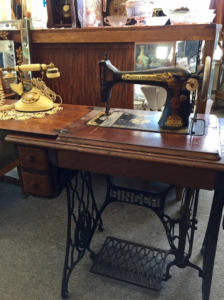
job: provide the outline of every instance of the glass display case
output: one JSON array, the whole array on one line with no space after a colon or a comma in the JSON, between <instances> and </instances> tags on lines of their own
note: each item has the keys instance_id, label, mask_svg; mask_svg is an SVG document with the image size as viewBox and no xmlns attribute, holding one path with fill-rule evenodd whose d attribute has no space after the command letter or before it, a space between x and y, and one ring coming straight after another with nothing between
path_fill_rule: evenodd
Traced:
<instances>
[{"instance_id":1,"label":"glass display case","mask_svg":"<svg viewBox=\"0 0 224 300\"><path fill-rule=\"evenodd\" d=\"M168 67L172 66L183 67L189 69L191 73L197 72L202 62L202 50L205 44L201 41L176 41L178 42L160 43L136 43L135 48L135 70L139 70L154 69L162 67ZM165 91L161 88L148 85L140 86L142 85L134 85L134 105L135 109L142 109L161 110L165 102L160 99L161 97L166 98ZM209 81L208 100L210 97L214 73L214 64L215 60L213 59L211 70L210 83ZM224 93L224 65L220 76L220 92L222 88ZM195 92L194 99L197 97ZM217 42L215 48L217 47Z\"/></svg>"},{"instance_id":2,"label":"glass display case","mask_svg":"<svg viewBox=\"0 0 224 300\"><path fill-rule=\"evenodd\" d=\"M135 51L135 70L139 70L150 69L161 67L174 66L175 64L175 43L171 42L173 43L154 43L140 44L136 44Z\"/></svg>"},{"instance_id":3,"label":"glass display case","mask_svg":"<svg viewBox=\"0 0 224 300\"><path fill-rule=\"evenodd\" d=\"M175 56L176 42L171 42L169 43L143 43L145 44L136 43L135 50L135 70L139 70L154 69L158 68L163 67L175 66ZM145 110L149 109L154 110L159 110L164 106L164 101L159 98L163 97L165 101L165 96L166 91L162 88L146 85L140 85L134 84L134 109Z\"/></svg>"},{"instance_id":4,"label":"glass display case","mask_svg":"<svg viewBox=\"0 0 224 300\"><path fill-rule=\"evenodd\" d=\"M0 43L0 64L2 68L6 68L7 66L14 67L15 65L15 54L14 41L10 40L1 40Z\"/></svg>"}]
</instances>

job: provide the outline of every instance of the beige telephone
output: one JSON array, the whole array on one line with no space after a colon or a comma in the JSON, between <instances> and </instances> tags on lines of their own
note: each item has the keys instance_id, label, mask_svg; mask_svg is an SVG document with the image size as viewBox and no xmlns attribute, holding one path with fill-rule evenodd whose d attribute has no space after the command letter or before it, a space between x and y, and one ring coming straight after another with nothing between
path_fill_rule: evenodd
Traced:
<instances>
[{"instance_id":1,"label":"beige telephone","mask_svg":"<svg viewBox=\"0 0 224 300\"><path fill-rule=\"evenodd\" d=\"M19 75L18 78L20 81L19 85L13 82L9 84L13 91L21 95L21 99L14 104L14 108L18 111L25 112L40 112L49 110L54 107L54 102L58 96L61 101L60 105L62 102L62 98L47 87L43 80L44 78L45 70L47 78L55 78L60 77L60 73L53 63L50 63L50 65L42 64L31 64L16 66L12 68L10 67L0 69L2 71L7 71L8 73L4 78L9 80L14 81L16 76L11 73L11 71L17 71ZM41 71L42 78L34 78L30 80L24 79L24 74L22 73L28 71ZM32 89L28 92L24 92L24 84L32 85ZM7 109L11 109L11 107Z\"/></svg>"}]
</instances>

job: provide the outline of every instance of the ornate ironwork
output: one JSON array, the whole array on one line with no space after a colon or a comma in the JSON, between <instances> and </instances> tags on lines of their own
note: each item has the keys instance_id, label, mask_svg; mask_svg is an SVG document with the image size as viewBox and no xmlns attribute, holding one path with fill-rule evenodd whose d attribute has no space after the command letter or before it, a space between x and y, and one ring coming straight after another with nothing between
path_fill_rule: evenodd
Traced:
<instances>
[{"instance_id":1,"label":"ornate ironwork","mask_svg":"<svg viewBox=\"0 0 224 300\"><path fill-rule=\"evenodd\" d=\"M182 216L174 220L164 213L164 207L167 194L174 187L171 186L159 193L143 191L115 186L110 180L109 176L107 176L107 180L108 188L105 202L103 206L107 205L111 202L117 201L147 207L155 212L161 221L165 229L167 238L171 248L171 252L175 257L173 261L167 266L166 274L164 275L163 280L167 280L171 277L169 273L171 266L175 265L181 268L188 266L191 266L199 271L199 276L202 276L202 270L197 266L193 264L189 261L192 251L194 235L194 231L196 230L197 218L196 220L199 190L195 190L193 194L190 188L187 188L183 194ZM193 214L192 219L190 216L191 209L193 209Z\"/></svg>"},{"instance_id":2,"label":"ornate ironwork","mask_svg":"<svg viewBox=\"0 0 224 300\"><path fill-rule=\"evenodd\" d=\"M140 286L156 290L160 290L162 277L164 270L165 262L168 255L169 251L156 248L148 247L144 245L122 240L111 237L107 237L107 238L99 254L98 254L90 271L94 273L102 275Z\"/></svg>"},{"instance_id":3,"label":"ornate ironwork","mask_svg":"<svg viewBox=\"0 0 224 300\"><path fill-rule=\"evenodd\" d=\"M117 186L111 182L110 178L111 177L107 176L107 193L105 201L103 205L103 206L107 206L109 203L117 201L145 207L150 208L155 212L160 214L160 212L164 211L164 207L166 198L168 192L174 187L170 185L166 185L166 188L164 188L159 192L144 191L142 190L132 189L119 186Z\"/></svg>"},{"instance_id":4,"label":"ornate ironwork","mask_svg":"<svg viewBox=\"0 0 224 300\"><path fill-rule=\"evenodd\" d=\"M68 297L68 282L73 269L77 264L83 257L86 250L88 250L92 259L96 256L90 248L90 243L94 232L97 225L98 224L100 230L104 229L103 228L103 224L101 219L99 215L95 199L93 193L90 173L78 171L77 172L74 179L74 185L70 181L70 177L69 170L65 170L67 199L68 215L67 237L67 241L65 258L63 275L62 286L62 298L65 299Z\"/></svg>"},{"instance_id":5,"label":"ornate ironwork","mask_svg":"<svg viewBox=\"0 0 224 300\"><path fill-rule=\"evenodd\" d=\"M174 260L167 265L166 274L164 274L163 280L167 280L171 278L169 271L171 267L175 265L180 268L184 268L188 266L193 268L199 271L199 276L202 277L204 272L196 265L190 262L190 259L192 252L194 237L194 233L197 228L196 225L198 221L196 220L198 202L199 192L198 188L192 193L191 189L187 188L183 194L181 214L180 218L174 219L167 218L166 224L163 223L165 228L167 228L166 234L172 250L172 254L174 255ZM191 218L191 211L193 208L193 213ZM179 234L175 228L177 225Z\"/></svg>"},{"instance_id":6,"label":"ornate ironwork","mask_svg":"<svg viewBox=\"0 0 224 300\"><path fill-rule=\"evenodd\" d=\"M154 289L158 290L162 280L166 281L171 278L170 269L173 265L180 268L191 267L198 271L203 280L202 293L203 291L203 300L209 300L209 296L219 227L221 220L224 198L224 192L215 193L211 214L202 251L204 255L203 269L190 262L197 221L196 217L197 211L199 193L199 189L193 190L190 188L186 188L183 194L182 205L179 218L172 218L164 213L164 209L166 197L172 186L166 186L158 192L145 191L118 186L114 185L107 175L107 193L104 202L98 211L92 188L91 179L91 175L86 172L77 171L73 186L70 182L69 171L66 170L67 177L66 184L68 211L67 241L62 286L62 297L65 299L68 295L68 282L73 269L82 258L87 250L94 261L91 271L121 280ZM155 212L161 221L164 227L170 247L168 251L108 237L97 257L90 247L91 241L97 226L103 231L103 226L101 215L106 207L112 202L120 202L149 208ZM173 260L167 264L166 259L169 254L174 256Z\"/></svg>"}]
</instances>

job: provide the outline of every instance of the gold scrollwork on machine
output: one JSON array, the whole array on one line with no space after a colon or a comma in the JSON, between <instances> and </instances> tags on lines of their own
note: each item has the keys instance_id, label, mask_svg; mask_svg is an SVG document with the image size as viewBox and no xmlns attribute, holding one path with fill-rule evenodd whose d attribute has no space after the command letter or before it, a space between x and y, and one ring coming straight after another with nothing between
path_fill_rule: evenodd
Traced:
<instances>
[{"instance_id":1,"label":"gold scrollwork on machine","mask_svg":"<svg viewBox=\"0 0 224 300\"><path fill-rule=\"evenodd\" d=\"M8 38L9 32L4 31L0 31L0 38L7 40Z\"/></svg>"},{"instance_id":2,"label":"gold scrollwork on machine","mask_svg":"<svg viewBox=\"0 0 224 300\"><path fill-rule=\"evenodd\" d=\"M166 82L173 78L173 76L172 74L168 72L163 72L165 73L149 74L123 74L121 78L124 80L134 80L149 81Z\"/></svg>"},{"instance_id":3,"label":"gold scrollwork on machine","mask_svg":"<svg viewBox=\"0 0 224 300\"><path fill-rule=\"evenodd\" d=\"M180 116L178 116L177 111L173 110L175 111L172 111L172 115L168 117L166 122L165 123L166 126L169 127L183 127L183 125L182 120Z\"/></svg>"}]
</instances>

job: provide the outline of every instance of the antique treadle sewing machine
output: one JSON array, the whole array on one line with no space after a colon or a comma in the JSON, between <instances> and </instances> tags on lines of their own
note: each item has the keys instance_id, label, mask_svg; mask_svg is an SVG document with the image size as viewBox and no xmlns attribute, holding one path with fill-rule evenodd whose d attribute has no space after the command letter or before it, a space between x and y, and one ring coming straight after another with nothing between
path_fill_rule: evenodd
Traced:
<instances>
[{"instance_id":1,"label":"antique treadle sewing machine","mask_svg":"<svg viewBox=\"0 0 224 300\"><path fill-rule=\"evenodd\" d=\"M105 199L99 210L91 186L91 175L87 172L77 171L76 182L74 186L67 184L68 218L68 236L62 286L62 298L68 298L68 282L73 269L88 250L93 261L91 272L155 290L160 290L161 282L171 279L170 270L173 265L180 268L191 267L197 270L199 275L202 279L202 300L208 300L210 292L213 262L208 260L209 247L216 247L217 240L210 245L210 237L214 234L213 229L208 227L202 250L204 261L202 268L190 262L197 221L196 217L199 194L199 188L186 187L182 195L182 203L179 216L175 218L168 216L164 211L167 194L175 186L175 179L170 178L173 174L180 177L181 169L165 172L169 166L169 159L194 161L205 161L215 163L220 160L221 155L218 122L215 116L197 115L194 109L197 88L201 87L201 98L197 101L205 101L207 97L208 84L210 67L210 58L206 58L204 71L192 74L186 69L173 67L142 71L122 72L116 69L105 54L105 59L99 62L101 101L106 103L106 111L102 108L95 108L59 133L57 140L61 144L68 143L80 151L93 154L93 160L98 159L96 163L88 159L88 171L96 171L103 169L103 174L117 175L128 174L123 171L121 166L128 169L130 178L135 178L139 166L132 161L141 164L144 181L150 177L154 180L157 169L154 164L156 159L160 167L159 174L164 174L163 179L167 183L158 189L150 188L135 188L128 186L116 185L107 175L107 191ZM105 208L112 202L118 202L140 206L153 210L164 226L170 249L165 250L111 237L107 238L99 253L95 255L90 246L92 238L97 227L102 231L103 227L101 216ZM167 98L163 112L154 112L123 109L109 109L109 103L113 86L118 83L133 83L154 85L165 88L167 92ZM78 194L78 180L82 181L82 193ZM78 204L78 210L73 209L76 200ZM94 155L100 151L100 158ZM147 162L150 170L145 170ZM83 194L86 187L87 197ZM74 226L74 236L71 230ZM131 170L134 164L136 169ZM187 181L183 180L183 186ZM67 176L69 183L69 172Z\"/></svg>"},{"instance_id":2,"label":"antique treadle sewing machine","mask_svg":"<svg viewBox=\"0 0 224 300\"><path fill-rule=\"evenodd\" d=\"M114 127L147 131L160 132L170 132L178 134L187 134L204 135L204 121L197 119L197 115L194 111L195 99L195 95L200 83L204 92L208 84L208 76L210 68L210 59L208 56L206 60L204 72L192 73L186 68L173 67L165 68L158 68L154 70L150 70L127 72L119 72L112 64L105 53L105 59L99 62L100 70L100 79L101 101L107 104L105 113L102 112L89 122L88 125L92 125L106 127ZM109 103L112 93L113 86L119 83L123 83L140 84L158 86L164 88L167 93L167 97L164 110L162 114L150 115L145 114L141 115L137 113L129 113L117 110L110 113ZM202 95L201 100L205 100L206 95ZM191 113L195 114L190 118Z\"/></svg>"},{"instance_id":3,"label":"antique treadle sewing machine","mask_svg":"<svg viewBox=\"0 0 224 300\"><path fill-rule=\"evenodd\" d=\"M12 121L10 130L17 132L6 137L6 141L16 142L20 150L32 155L33 148L45 153L52 165L58 167L66 189L68 210L67 237L61 294L65 300L68 296L68 283L73 270L88 250L93 261L91 272L95 273L154 290L160 290L163 281L167 281L171 278L173 265L181 268L190 267L195 268L202 279L202 300L209 300L214 260L223 206L224 192L223 186L224 170L224 160L221 156L219 126L217 116L197 115L194 109L197 88L201 86L201 96L198 101L205 100L207 96L210 60L206 59L204 71L192 74L185 68L162 68L137 72L120 72L110 62L106 54L104 61L99 61L101 101L106 103L106 109L81 106L63 107L59 122L54 115L40 121L31 118L28 126ZM101 217L107 205L113 202L119 202L152 210L159 218L164 228L169 247L164 250L149 245L151 237L142 244L113 237L107 237L99 253L95 254L90 244L96 229L103 230L103 221ZM167 99L163 112L138 111L127 109L108 108L113 86L118 83L139 83L160 86L167 90ZM202 267L192 263L191 258L197 221L197 211L199 196L199 189L215 190L214 199L202 249L203 259ZM57 97L44 85L43 76L38 81L33 80L33 89L27 93L23 93L23 84L14 85L14 89L23 96L15 105L15 109L23 112L40 110L40 105L44 111L54 107L52 102ZM171 217L165 212L167 195L176 185L183 188L181 208L177 215ZM90 172L106 174L106 195L100 208L95 198ZM48 77L58 77L60 74L53 64L45 65L38 65L21 66L21 71L32 70L47 70ZM46 171L44 162L44 181L36 185L39 172L29 175L32 179L29 185L33 194L44 183L48 184L46 178L53 177L50 170ZM122 176L132 182L127 185L123 182L114 183L112 176ZM35 159L26 155L25 160L25 174ZM135 186L136 180L145 181L146 185ZM3 120L2 129L7 128ZM50 102L45 99L51 95ZM39 168L39 157L37 163Z\"/></svg>"}]
</instances>

